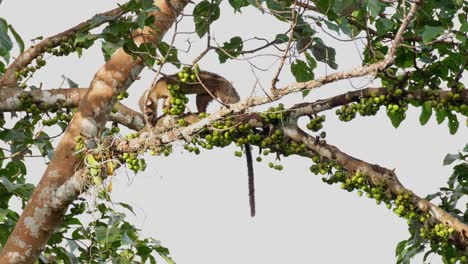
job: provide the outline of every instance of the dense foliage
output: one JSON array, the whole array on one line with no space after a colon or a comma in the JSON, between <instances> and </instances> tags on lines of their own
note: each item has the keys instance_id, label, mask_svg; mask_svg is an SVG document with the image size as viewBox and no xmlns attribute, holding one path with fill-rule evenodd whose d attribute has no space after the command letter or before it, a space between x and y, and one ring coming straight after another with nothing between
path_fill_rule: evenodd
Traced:
<instances>
[{"instance_id":1,"label":"dense foliage","mask_svg":"<svg viewBox=\"0 0 468 264\"><path fill-rule=\"evenodd\" d=\"M326 119L319 112L333 110L342 122L350 122L358 115L369 117L384 109L394 127L398 127L405 118L408 107L420 107L419 123L424 126L433 115L439 124L447 122L449 133L454 134L468 126L468 91L462 81L468 61L467 43L467 2L462 0L392 1L366 0L322 0L310 1L268 0L228 0L232 9L222 12L241 12L246 8L256 8L261 15L270 15L291 26L286 32L278 32L275 38L252 50L245 50L243 37L234 35L219 47L210 42L210 25L223 19L219 0L196 2L192 12L195 32L199 38L208 39L207 52L214 50L219 58L219 63L227 63L246 54L261 54L263 50L276 51L281 59L277 75L272 80L272 100L290 92L301 92L306 99L311 89L337 80L372 74L380 88L368 88L308 104L303 103L286 110L282 104L271 106L266 112L236 114L212 115L204 113L197 115L184 114L187 98L176 85L169 87L173 98L172 107L164 111L177 121L172 128L189 129L199 121L209 119L208 126L194 129L195 134L186 142L185 150L199 154L200 148L209 149L236 144L241 149L234 154L241 157L246 143L261 149L263 155L291 156L296 155L311 157L311 173L321 175L324 183L340 185L342 189L374 199L377 204L383 203L398 216L407 219L410 237L396 245L396 263L409 263L416 254L439 254L445 263L468 263L466 247L468 238L448 222L444 222L417 205L420 200L412 192L401 188L397 180L375 177L367 165L360 168L349 167L347 160L334 157L346 156L326 143ZM33 96L40 88L28 84L34 73L47 65L47 59L53 56L66 56L102 42L102 53L107 61L115 50L122 47L126 52L143 61L146 66L159 72L163 65L169 63L180 69L180 83L196 81L198 65L182 61L178 57L178 48L163 41L156 47L149 43L135 44L132 33L154 23L151 13L159 9L149 0L132 0L120 7L121 12L116 15L96 15L80 30L48 40L38 56L28 64L15 69L14 76L17 83L19 106L8 111L24 111L22 118L0 119L0 248L5 244L34 188L28 181L25 159L38 153L49 160L55 153L50 139L58 137L66 130L77 106L49 105ZM75 153L81 158L86 169L88 194L94 195L98 203L90 204L82 197L71 204L62 224L49 241L38 263L96 263L100 262L133 263L156 262L157 254L170 263L169 251L154 239L140 237L139 230L125 219L125 214L134 213L132 207L124 203L114 204L108 194L112 188L106 180L121 166L136 172L145 170L146 164L141 155L148 150L154 155L170 155L174 139L165 141L162 135L157 142L130 147L131 143L152 138L140 131L121 138L117 122L109 123L108 128L100 133L94 149L88 148L85 136L76 138ZM425 197L466 226L468 222L468 211L458 204L468 192L468 144L460 153L447 155L444 165L455 163L454 171L440 191ZM336 64L336 48L324 41L323 34L349 39L361 37L367 41L362 54L362 73L333 72L350 66ZM9 22L0 18L0 72L6 75L8 66L18 54L10 54L16 44L20 53L25 50L24 42ZM289 62L291 72L301 87L297 89L275 87L286 58ZM308 116L307 133L302 141L289 133L288 126L301 116ZM314 71L319 63L325 63L335 75L316 77ZM366 72L367 66L385 61L389 56L394 56L385 67ZM400 33L413 4L417 6L414 17ZM281 163L269 162L268 167L282 171ZM118 101L127 98L129 91L123 91L117 97ZM391 49L399 36L401 40L393 55ZM76 87L72 80L68 80L71 87ZM61 131L51 136L50 131ZM14 201L21 201L14 207Z\"/></svg>"}]
</instances>

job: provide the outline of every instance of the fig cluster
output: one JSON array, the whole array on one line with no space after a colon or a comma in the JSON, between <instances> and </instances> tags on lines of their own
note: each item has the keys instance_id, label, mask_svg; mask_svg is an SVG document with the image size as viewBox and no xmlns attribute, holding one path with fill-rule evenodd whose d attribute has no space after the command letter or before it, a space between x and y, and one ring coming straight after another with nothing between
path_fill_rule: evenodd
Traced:
<instances>
[{"instance_id":1,"label":"fig cluster","mask_svg":"<svg viewBox=\"0 0 468 264\"><path fill-rule=\"evenodd\" d=\"M48 53L57 56L66 56L75 51L81 52L82 49L86 49L90 47L95 41L90 41L80 42L76 43L76 36L64 36L59 39L59 42L56 47L51 43L45 48L44 53ZM27 77L33 74L37 70L41 68L46 65L46 61L43 57L42 54L35 59L35 64L31 63L31 64L24 67L21 70L14 73L16 78L21 81L22 79ZM27 88L26 82L19 85L22 89Z\"/></svg>"},{"instance_id":2,"label":"fig cluster","mask_svg":"<svg viewBox=\"0 0 468 264\"><path fill-rule=\"evenodd\" d=\"M135 155L137 154L129 153L123 153L121 156L121 160L126 163L128 168L136 173L139 171L144 171L146 168L146 163L144 159L140 159Z\"/></svg>"},{"instance_id":3,"label":"fig cluster","mask_svg":"<svg viewBox=\"0 0 468 264\"><path fill-rule=\"evenodd\" d=\"M260 114L261 120L256 120L264 126L261 127L253 127L248 122L240 121L236 121L229 117L225 119L215 121L210 128L206 128L197 136L193 138L190 143L185 145L185 149L196 154L200 154L200 148L209 149L216 147L224 147L233 143L241 149L234 152L234 156L238 157L242 157L245 144L249 144L260 148L265 156L275 152L279 158L279 155L287 156L293 154L304 153L307 149L305 144L292 141L284 135L281 127L286 117L283 104L281 104L277 107L271 107L265 113ZM281 164L270 162L268 166L277 170L282 170L283 166ZM262 162L262 157L256 157L257 162ZM206 117L205 112L199 115L201 118Z\"/></svg>"},{"instance_id":4,"label":"fig cluster","mask_svg":"<svg viewBox=\"0 0 468 264\"><path fill-rule=\"evenodd\" d=\"M179 79L181 83L192 83L197 82L197 75L198 69L197 65L194 69L190 68L192 67L184 66L182 70L178 74Z\"/></svg>"},{"instance_id":5,"label":"fig cluster","mask_svg":"<svg viewBox=\"0 0 468 264\"><path fill-rule=\"evenodd\" d=\"M314 118L311 118L309 122L306 126L309 130L316 132L322 129L323 127L323 123L326 119L326 116L324 115L320 116Z\"/></svg>"},{"instance_id":6,"label":"fig cluster","mask_svg":"<svg viewBox=\"0 0 468 264\"><path fill-rule=\"evenodd\" d=\"M167 88L170 94L170 101L169 108L164 108L163 110L165 114L178 115L180 115L184 113L186 108L186 103L188 103L188 99L184 92L181 91L181 88L179 84L169 84L168 83Z\"/></svg>"},{"instance_id":7,"label":"fig cluster","mask_svg":"<svg viewBox=\"0 0 468 264\"><path fill-rule=\"evenodd\" d=\"M362 116L371 116L376 114L379 110L381 106L385 106L389 115L402 115L404 116L409 104L416 106L420 106L429 103L429 106L437 111L446 111L450 112L454 111L468 117L468 105L464 103L462 96L462 92L465 88L463 84L459 84L454 88L446 93L440 90L421 90L422 92L418 95L414 95L401 89L388 89L386 94L382 94L378 95L374 94L370 96L360 98L359 102L351 103L343 105L335 112L341 121L350 121L355 118L358 112Z\"/></svg>"},{"instance_id":8,"label":"fig cluster","mask_svg":"<svg viewBox=\"0 0 468 264\"><path fill-rule=\"evenodd\" d=\"M318 155L314 155L311 160L315 163L310 167L310 171L315 174L329 175L321 179L326 183L330 184L339 183L341 188L350 192L356 190L359 197L365 193L367 197L375 200L377 204L385 203L387 208L392 210L398 216L407 220L408 225L415 226L419 229L420 237L430 242L432 248L436 248L448 246L451 236L455 235L455 230L451 227L439 222L435 221L428 212L421 211L415 204L412 193L405 191L397 195L391 193L385 180L375 183L371 181L370 177L361 172L350 173L334 162L321 157ZM455 262L459 260L462 263L466 263L466 256L464 259L461 255L455 258Z\"/></svg>"},{"instance_id":9,"label":"fig cluster","mask_svg":"<svg viewBox=\"0 0 468 264\"><path fill-rule=\"evenodd\" d=\"M129 97L129 95L127 91L125 90L121 92L117 95L117 100L119 100L119 101ZM114 108L113 111L114 113L116 113L117 111L117 109L115 109L115 112L114 111Z\"/></svg>"}]
</instances>

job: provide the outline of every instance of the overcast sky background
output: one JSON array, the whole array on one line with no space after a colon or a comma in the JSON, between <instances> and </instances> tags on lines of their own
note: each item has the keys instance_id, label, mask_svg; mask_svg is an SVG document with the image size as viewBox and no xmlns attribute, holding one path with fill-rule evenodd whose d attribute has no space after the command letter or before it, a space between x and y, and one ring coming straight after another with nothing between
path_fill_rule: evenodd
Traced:
<instances>
[{"instance_id":1,"label":"overcast sky background","mask_svg":"<svg viewBox=\"0 0 468 264\"><path fill-rule=\"evenodd\" d=\"M293 157L281 159L285 169L280 172L268 168L267 163L274 160L274 155L255 165L256 183L257 215L253 220L249 214L246 163L244 158L233 157L234 147L203 152L198 156L185 152L179 143L171 157L147 157L148 169L136 176L130 171L119 170L114 180L113 198L115 202L127 202L135 208L138 215L134 220L145 236L152 236L162 241L178 264L261 263L277 264L288 263L395 263L394 253L396 244L409 236L405 220L398 218L383 205L376 205L374 201L341 190L338 185L330 186L322 183L321 179L308 171L311 162L303 158ZM441 166L446 153L454 153L467 143L468 133L462 117L459 132L451 137L446 122L439 126L433 117L424 128L418 124L419 109L410 108L406 119L398 129L393 128L383 109L376 117L358 118L348 123L339 122L333 111L328 112L325 126L327 141L354 157L395 170L401 182L421 196L437 191L451 173L451 168ZM16 28L27 44L35 37L52 35L67 29L99 12L106 11L125 1L46 1L6 0L0 6L0 15ZM276 34L287 29L287 25L250 7L243 9L243 13L234 15L227 1L222 4L221 19L213 24L212 32L219 45L237 35L245 39L257 36L272 40ZM88 86L97 70L104 63L99 44L94 46L79 59L75 56L48 59L48 66L38 72L31 84L42 83L45 88L58 88L62 82L61 76L65 75L84 87ZM249 96L255 84L255 78L246 60L233 61L220 65L216 53L212 52L199 63L202 68L222 75L233 82L242 98ZM347 70L360 65L359 49L363 47L361 41L337 42L324 35L326 43L336 45L339 70ZM311 101L363 87L368 84L368 79L336 82L311 92L305 101ZM187 38L191 41L190 53L179 52L182 62L190 63L205 48L206 40L199 41L195 35L178 35L176 43L180 49L188 49ZM154 72L146 70L129 90L131 96L123 103L135 109L139 96L150 84L154 77ZM42 159L33 159L28 164L31 181L37 182L46 168ZM268 90L272 74L278 66L273 66L268 72L256 71L262 85ZM252 60L257 66L268 68L277 57L263 56ZM193 31L192 17L185 17L179 28L183 31ZM280 79L280 86L295 82L286 68ZM300 95L292 95L283 100L287 107L302 100ZM331 69L320 63L315 72L316 77L330 73ZM169 66L164 69L166 73L174 73L176 68ZM213 103L208 110L214 111L220 107ZM432 257L430 263L442 263L438 258ZM192 5L184 12L191 15ZM264 44L256 41L252 47ZM261 91L257 88L254 93L261 95ZM171 37L170 33L166 35L166 42ZM420 258L413 263L423 263Z\"/></svg>"}]
</instances>

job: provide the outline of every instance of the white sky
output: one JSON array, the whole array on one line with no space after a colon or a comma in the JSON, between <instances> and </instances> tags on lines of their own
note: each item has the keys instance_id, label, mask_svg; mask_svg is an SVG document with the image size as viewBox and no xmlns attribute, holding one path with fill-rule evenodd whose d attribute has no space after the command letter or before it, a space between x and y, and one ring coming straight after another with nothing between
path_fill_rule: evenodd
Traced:
<instances>
[{"instance_id":1,"label":"white sky","mask_svg":"<svg viewBox=\"0 0 468 264\"><path fill-rule=\"evenodd\" d=\"M157 238L168 247L177 264L254 263L280 264L285 263L395 263L394 253L396 244L409 236L405 220L398 218L383 205L377 206L374 201L343 191L339 187L323 184L319 177L307 172L311 163L303 158L293 157L283 159L284 170L280 172L269 169L267 163L275 157L264 158L264 163L255 163L256 183L257 215L253 220L249 215L247 181L245 158L234 158L235 147L204 152L199 156L183 152L181 147L176 147L170 158L147 156L148 169L135 177L131 171L120 170L114 180L113 200L128 203L136 208L139 217L134 219L145 235ZM418 124L419 109L410 108L406 120L395 130L382 110L375 118L358 117L350 123L339 122L333 111L327 114L326 130L328 142L356 157L395 170L403 184L422 196L435 191L444 184L451 170L441 164L446 153L455 152L467 143L468 133L462 118L459 131L454 137L449 134L446 123L438 126L433 117L424 128ZM32 38L58 33L96 14L114 7L117 1L45 1L6 0L0 6L0 15L14 26L28 44ZM219 44L237 35L245 39L256 36L271 39L287 27L268 15L260 16L258 11L250 7L244 10L242 15L234 15L226 0L222 5L221 20L213 24L214 35ZM85 52L81 60L75 55L64 58L52 58L34 80L35 84L42 82L44 87L56 88L62 83L62 73L85 88L90 82L95 72L103 63L100 47L95 47ZM231 80L243 98L249 95L256 81L246 60L218 64L217 56L214 52L200 62L201 68L216 72ZM312 92L305 100L310 101L351 90L367 84L367 79L337 82ZM357 47L361 43L347 42L337 45L337 61L342 71L360 65ZM149 86L155 74L146 70L130 89L131 97L124 103L135 109L138 96ZM188 46L185 41L188 37L193 41L191 52L179 54L183 61L191 62L205 46L206 40L198 41L195 35L180 35L177 40L182 50ZM36 183L46 167L41 158L29 162L30 180ZM261 82L267 89L276 66L265 72L257 72ZM271 57L258 57L252 62L267 68L275 59ZM186 17L180 27L184 31L192 31L192 17ZM283 102L287 105L302 101L300 95L292 95ZM287 71L280 77L282 86L294 81ZM320 63L315 75L321 76L331 71ZM174 67L167 67L166 73L175 73ZM214 111L219 107L213 103L210 109ZM436 257L430 263L441 263ZM413 263L423 263L419 258ZM191 14L191 6L185 13Z\"/></svg>"}]
</instances>

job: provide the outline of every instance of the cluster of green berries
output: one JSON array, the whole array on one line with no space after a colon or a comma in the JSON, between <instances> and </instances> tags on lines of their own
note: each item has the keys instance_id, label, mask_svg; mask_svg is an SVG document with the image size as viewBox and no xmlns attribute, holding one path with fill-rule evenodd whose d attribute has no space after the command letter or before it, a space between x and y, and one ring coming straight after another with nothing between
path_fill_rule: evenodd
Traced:
<instances>
[{"instance_id":1,"label":"cluster of green berries","mask_svg":"<svg viewBox=\"0 0 468 264\"><path fill-rule=\"evenodd\" d=\"M172 145L169 145L165 146L160 146L153 148L152 147L149 151L150 155L154 156L158 155L162 153L163 155L167 157L168 156L172 153Z\"/></svg>"},{"instance_id":2,"label":"cluster of green berries","mask_svg":"<svg viewBox=\"0 0 468 264\"><path fill-rule=\"evenodd\" d=\"M128 168L136 173L139 171L144 171L146 168L146 163L144 159L139 159L135 154L127 153L123 153L121 156L122 160L126 163Z\"/></svg>"},{"instance_id":3,"label":"cluster of green berries","mask_svg":"<svg viewBox=\"0 0 468 264\"><path fill-rule=\"evenodd\" d=\"M449 262L450 264L454 264L458 262L456 261L460 261L459 263L463 264L467 264L468 262L468 257L466 255L462 255L458 257L454 257L450 258Z\"/></svg>"},{"instance_id":4,"label":"cluster of green berries","mask_svg":"<svg viewBox=\"0 0 468 264\"><path fill-rule=\"evenodd\" d=\"M399 216L404 218L408 220L408 224L412 220L419 220L417 221L424 222L431 216L427 214L423 214L420 210L415 207L411 201L412 197L409 193L406 193L402 194L398 194L394 200L394 203L395 207L392 211Z\"/></svg>"},{"instance_id":5,"label":"cluster of green berries","mask_svg":"<svg viewBox=\"0 0 468 264\"><path fill-rule=\"evenodd\" d=\"M70 36L68 37L64 36L61 40L61 41L58 47L54 48L50 46L46 48L46 52L54 55L55 56L66 56L75 51L81 52L82 49L86 49L93 45L93 41L91 41L75 43L75 36Z\"/></svg>"},{"instance_id":6,"label":"cluster of green berries","mask_svg":"<svg viewBox=\"0 0 468 264\"><path fill-rule=\"evenodd\" d=\"M297 153L303 153L307 149L306 145L289 140L280 129L272 129L270 125L273 121L277 126L284 117L283 111L285 106L281 105L275 108L270 108L268 112L262 114L263 120L267 119L268 123L265 122L265 126L261 129L253 127L247 123L235 123L231 118L215 121L212 125L212 129L207 129L203 130L199 137L193 138L191 144L186 144L185 149L198 154L200 151L199 147L207 149L211 149L214 147L224 147L234 143L240 147L248 143L252 145L260 146L264 151L264 155L267 155L271 152L277 152L285 156ZM282 165L272 163L271 168L282 170ZM242 149L234 152L235 157L241 157L243 154ZM262 161L262 157L256 157L258 162ZM199 116L202 118L207 115L204 114Z\"/></svg>"},{"instance_id":7,"label":"cluster of green berries","mask_svg":"<svg viewBox=\"0 0 468 264\"><path fill-rule=\"evenodd\" d=\"M67 122L67 123L71 121L73 115L73 111L68 111L68 109L65 113L62 109L54 108L49 109L50 113L55 113L55 116L45 119L43 117L43 112L35 102L34 104L32 97L26 93L22 93L19 98L20 103L21 107L25 109L27 113L32 114L32 123L35 124L41 120L43 126L51 126L56 124L61 121L62 122Z\"/></svg>"},{"instance_id":8,"label":"cluster of green berries","mask_svg":"<svg viewBox=\"0 0 468 264\"><path fill-rule=\"evenodd\" d=\"M117 123L113 123L111 127L110 128L106 127L101 133L102 138L103 137L106 137L111 135L115 135L119 133L120 132L120 128L118 127ZM128 139L128 134L126 138Z\"/></svg>"},{"instance_id":9,"label":"cluster of green berries","mask_svg":"<svg viewBox=\"0 0 468 264\"><path fill-rule=\"evenodd\" d=\"M449 238L449 236L453 234L455 230L451 227L447 226L442 223L437 223L439 224L436 224L432 227L426 227L424 226L420 228L420 236L429 240L434 241L447 242Z\"/></svg>"},{"instance_id":10,"label":"cluster of green berries","mask_svg":"<svg viewBox=\"0 0 468 264\"><path fill-rule=\"evenodd\" d=\"M316 117L315 118L311 118L308 124L306 125L307 129L311 130L315 132L316 132L322 129L323 128L323 124L322 123L326 120L326 116L324 115Z\"/></svg>"},{"instance_id":11,"label":"cluster of green berries","mask_svg":"<svg viewBox=\"0 0 468 264\"><path fill-rule=\"evenodd\" d=\"M184 149L192 153L192 152L196 154L197 155L201 154L200 153L200 149L199 147L195 145L185 144L184 147ZM212 149L212 146L211 147Z\"/></svg>"},{"instance_id":12,"label":"cluster of green berries","mask_svg":"<svg viewBox=\"0 0 468 264\"><path fill-rule=\"evenodd\" d=\"M280 171L283 170L283 165L279 164L276 164L272 162L269 162L268 165L270 168Z\"/></svg>"},{"instance_id":13,"label":"cluster of green berries","mask_svg":"<svg viewBox=\"0 0 468 264\"><path fill-rule=\"evenodd\" d=\"M129 95L127 91L126 90L121 92L117 95L117 100L120 100L118 101L125 99L126 97L127 99ZM117 111L117 109L115 109L116 113ZM114 108L113 111L114 112Z\"/></svg>"},{"instance_id":14,"label":"cluster of green berries","mask_svg":"<svg viewBox=\"0 0 468 264\"><path fill-rule=\"evenodd\" d=\"M170 94L170 108L164 108L163 110L165 114L178 115L180 115L184 113L186 108L186 103L188 103L188 99L184 92L181 90L181 86L178 84L169 84L168 83L167 88Z\"/></svg>"},{"instance_id":15,"label":"cluster of green berries","mask_svg":"<svg viewBox=\"0 0 468 264\"><path fill-rule=\"evenodd\" d=\"M192 68L187 66L184 66L182 70L178 73L178 77L179 77L181 83L192 83L197 82L197 77L196 72L198 72L198 68L196 67L192 71Z\"/></svg>"},{"instance_id":16,"label":"cluster of green berries","mask_svg":"<svg viewBox=\"0 0 468 264\"><path fill-rule=\"evenodd\" d=\"M27 112L29 117L31 117L31 121L33 125L37 124L41 119L42 113L38 105L33 102L32 97L25 93L22 93L19 99L21 106Z\"/></svg>"},{"instance_id":17,"label":"cluster of green berries","mask_svg":"<svg viewBox=\"0 0 468 264\"><path fill-rule=\"evenodd\" d=\"M332 176L328 177L323 177L322 181L328 184L340 183L341 188L350 192L356 190L358 195L361 196L365 193L368 198L376 199L375 200L377 204L385 203L388 209L392 208L393 199L395 205L394 212L399 216L411 220L417 217L417 216L422 217L422 215L419 211L411 202L411 195L407 193L398 195L397 197L393 197L387 190L386 185L384 181L377 185L373 185L362 172L358 172L351 174L345 170L339 165L332 161L321 160L320 155L314 155L311 160L315 163L310 168L311 172L317 175L319 174L323 175L327 174Z\"/></svg>"},{"instance_id":18,"label":"cluster of green berries","mask_svg":"<svg viewBox=\"0 0 468 264\"><path fill-rule=\"evenodd\" d=\"M56 56L65 56L70 54L71 52L80 51L84 48L86 49L90 47L93 43L92 41L87 43L75 43L75 36L67 37L65 36L60 39L60 43L58 47L53 48L51 44L45 49L45 52L52 54ZM21 71L15 72L15 76L19 81L46 65L46 62L42 56L38 56L35 60L35 66L31 65L24 67ZM24 89L28 86L24 83L19 86Z\"/></svg>"},{"instance_id":19,"label":"cluster of green berries","mask_svg":"<svg viewBox=\"0 0 468 264\"><path fill-rule=\"evenodd\" d=\"M31 113L39 113L41 112L38 106L33 101L31 96L30 96L26 93L22 93L19 98L21 106L26 109L26 112Z\"/></svg>"},{"instance_id":20,"label":"cluster of green berries","mask_svg":"<svg viewBox=\"0 0 468 264\"><path fill-rule=\"evenodd\" d=\"M70 122L72 118L72 113L68 114L60 110L57 110L57 112L55 116L51 118L47 119L42 119L42 124L45 126L51 126L56 124L60 121L65 122Z\"/></svg>"},{"instance_id":21,"label":"cluster of green berries","mask_svg":"<svg viewBox=\"0 0 468 264\"><path fill-rule=\"evenodd\" d=\"M118 134L120 132L120 128L116 125L114 125L110 130L110 134Z\"/></svg>"},{"instance_id":22,"label":"cluster of green berries","mask_svg":"<svg viewBox=\"0 0 468 264\"><path fill-rule=\"evenodd\" d=\"M336 114L338 115L340 120L346 122L351 120L355 118L358 112L361 116L372 116L376 114L379 110L381 106L385 105L387 107L387 111L391 114L395 114L399 113L403 114L408 109L408 105L406 101L397 99L404 92L400 89L396 89L393 94L387 95L382 95L378 96L374 95L366 98L364 97L360 99L360 102L347 104L336 110Z\"/></svg>"},{"instance_id":23,"label":"cluster of green berries","mask_svg":"<svg viewBox=\"0 0 468 264\"><path fill-rule=\"evenodd\" d=\"M323 175L327 174L331 174L334 165L336 166L337 172L330 178L329 179L325 178L321 179L326 183L331 184L344 180L345 175L341 176L342 171L339 171L340 167L332 162L328 162L324 161L322 163L319 155L315 155L312 157L312 161L316 164L311 165L309 168L310 172L311 172L316 175L320 174Z\"/></svg>"},{"instance_id":24,"label":"cluster of green berries","mask_svg":"<svg viewBox=\"0 0 468 264\"><path fill-rule=\"evenodd\" d=\"M127 139L133 139L138 137L139 135L139 133L130 133L132 134L128 134L124 137Z\"/></svg>"},{"instance_id":25,"label":"cluster of green berries","mask_svg":"<svg viewBox=\"0 0 468 264\"><path fill-rule=\"evenodd\" d=\"M373 95L361 98L359 102L341 106L341 108L336 110L336 113L341 121L350 121L355 118L358 112L361 116L371 116L377 113L381 106L386 106L388 115L403 114L408 110L408 102L415 106L420 106L426 102L430 102L430 106L439 111L444 110L457 112L468 117L468 105L464 103L461 97L461 92L465 87L461 84L454 90L447 92L447 96L441 96L441 90L423 90L423 100L411 99L400 99L404 92L402 89L389 90L389 92L385 95Z\"/></svg>"},{"instance_id":26,"label":"cluster of green berries","mask_svg":"<svg viewBox=\"0 0 468 264\"><path fill-rule=\"evenodd\" d=\"M444 98L438 101L436 100L432 100L432 105L437 109L435 110L440 110L445 107L446 107L446 109L460 113L466 116L468 116L468 105L462 102L461 94L459 92L455 91L451 91L447 92L447 98ZM465 86L461 86L464 87L460 90L463 90Z\"/></svg>"},{"instance_id":27,"label":"cluster of green berries","mask_svg":"<svg viewBox=\"0 0 468 264\"><path fill-rule=\"evenodd\" d=\"M276 124L286 118L284 106L281 102L277 107L270 107L266 112L261 114L263 118L263 121L266 123Z\"/></svg>"},{"instance_id":28,"label":"cluster of green berries","mask_svg":"<svg viewBox=\"0 0 468 264\"><path fill-rule=\"evenodd\" d=\"M33 65L32 64L26 67L25 67L20 71L15 72L15 77L19 80L21 80L29 75L34 73L35 71L40 69L41 68L46 65L46 61L44 60L42 56L38 56L35 61L35 66ZM23 89L27 88L27 84L25 83L21 83L19 87Z\"/></svg>"},{"instance_id":29,"label":"cluster of green berries","mask_svg":"<svg viewBox=\"0 0 468 264\"><path fill-rule=\"evenodd\" d=\"M310 169L314 174L331 175L329 178L321 178L324 182L329 184L340 183L342 189L349 191L357 190L358 196L362 196L365 192L368 198L375 199L377 204L385 203L387 208L390 209L393 207L393 212L400 217L407 219L408 224L417 223L424 225L420 230L421 237L429 240L435 242L447 243L450 236L454 233L454 229L441 223L428 227L431 223L427 221L431 218L430 213L425 213L420 210L413 204L411 193L405 192L395 196L390 194L387 190L385 180L379 184L374 185L368 180L367 176L360 172L351 174L332 161L322 161L319 155L315 155L312 159L316 164L312 165Z\"/></svg>"}]
</instances>

